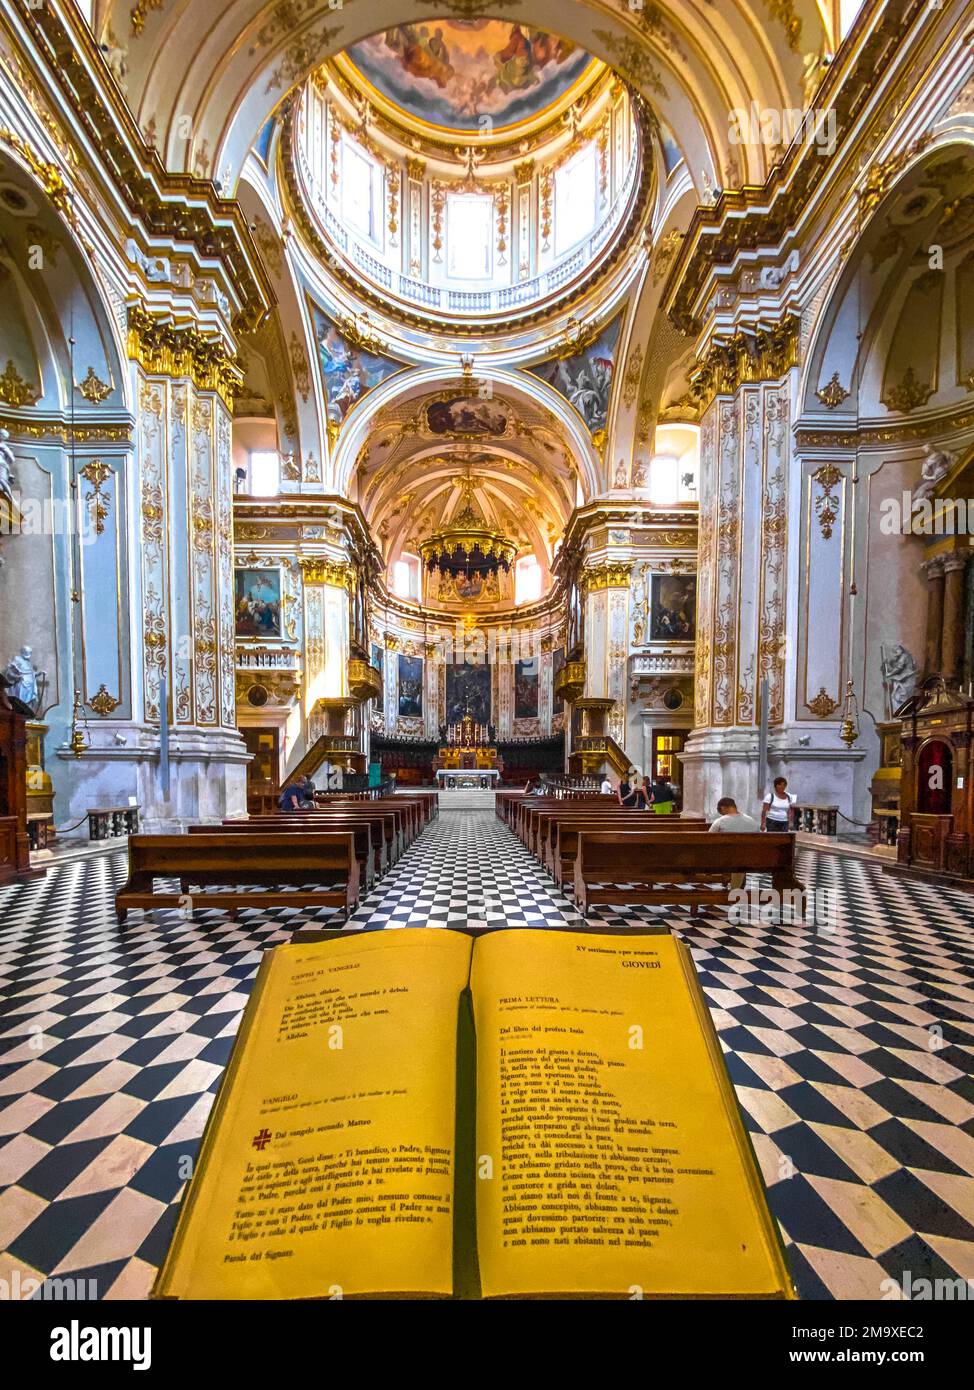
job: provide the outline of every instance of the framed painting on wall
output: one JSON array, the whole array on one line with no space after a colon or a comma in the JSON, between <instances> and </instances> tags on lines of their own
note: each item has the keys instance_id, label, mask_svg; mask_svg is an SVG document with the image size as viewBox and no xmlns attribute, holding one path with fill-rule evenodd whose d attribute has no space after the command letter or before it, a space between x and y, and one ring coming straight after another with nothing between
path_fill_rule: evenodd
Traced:
<instances>
[{"instance_id":1,"label":"framed painting on wall","mask_svg":"<svg viewBox=\"0 0 974 1390\"><path fill-rule=\"evenodd\" d=\"M242 568L235 569L235 632L237 638L248 639L260 638L278 640L283 637L281 586L281 571L277 568Z\"/></svg>"},{"instance_id":2,"label":"framed painting on wall","mask_svg":"<svg viewBox=\"0 0 974 1390\"><path fill-rule=\"evenodd\" d=\"M423 658L399 653L398 658L398 675L399 679L398 702L398 712L400 717L421 717L423 712Z\"/></svg>"},{"instance_id":3,"label":"framed painting on wall","mask_svg":"<svg viewBox=\"0 0 974 1390\"><path fill-rule=\"evenodd\" d=\"M539 710L539 685L540 663L538 656L516 661L514 668L514 718L519 719L537 718Z\"/></svg>"},{"instance_id":4,"label":"framed painting on wall","mask_svg":"<svg viewBox=\"0 0 974 1390\"><path fill-rule=\"evenodd\" d=\"M694 641L695 635L696 577L653 574L651 584L650 641Z\"/></svg>"}]
</instances>

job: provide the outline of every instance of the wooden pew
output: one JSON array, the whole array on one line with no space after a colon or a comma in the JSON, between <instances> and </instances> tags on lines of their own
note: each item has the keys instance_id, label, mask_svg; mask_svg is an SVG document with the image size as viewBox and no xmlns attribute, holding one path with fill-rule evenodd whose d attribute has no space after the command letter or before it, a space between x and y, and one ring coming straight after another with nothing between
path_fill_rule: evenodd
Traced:
<instances>
[{"instance_id":1,"label":"wooden pew","mask_svg":"<svg viewBox=\"0 0 974 1390\"><path fill-rule=\"evenodd\" d=\"M621 817L649 816L645 810L622 807L615 801L605 804L586 802L526 807L520 815L521 837L524 843L537 858L544 862L545 855L540 829L552 819L573 818L580 816L610 817L615 818Z\"/></svg>"},{"instance_id":2,"label":"wooden pew","mask_svg":"<svg viewBox=\"0 0 974 1390\"><path fill-rule=\"evenodd\" d=\"M770 873L773 888L781 893L794 892L804 899L804 885L795 877L795 838L793 834L652 832L626 831L605 833L584 831L579 834L573 873L575 902L584 916L597 903L687 905L695 914L704 904L728 903L731 874Z\"/></svg>"},{"instance_id":3,"label":"wooden pew","mask_svg":"<svg viewBox=\"0 0 974 1390\"><path fill-rule=\"evenodd\" d=\"M582 797L574 798L570 801L564 798L546 797L533 797L527 798L513 805L511 827L518 836L526 842L531 812L537 809L563 809L570 805L579 808L598 805L608 808L613 804L613 799L596 794L590 797ZM617 800L614 805L619 809Z\"/></svg>"},{"instance_id":4,"label":"wooden pew","mask_svg":"<svg viewBox=\"0 0 974 1390\"><path fill-rule=\"evenodd\" d=\"M398 796L386 798L376 799L369 802L369 810L390 811L398 817L403 831L404 846L409 844L426 824L424 803L416 799ZM315 810L360 809L366 803L359 801L345 800L339 796L329 796L321 806L316 806Z\"/></svg>"},{"instance_id":5,"label":"wooden pew","mask_svg":"<svg viewBox=\"0 0 974 1390\"><path fill-rule=\"evenodd\" d=\"M252 835L265 833L280 834L328 833L349 831L355 836L355 850L359 871L360 884L367 891L372 888L385 863L385 847L381 834L381 828L368 821L354 820L344 816L326 824L289 817L268 818L264 821L231 819L224 820L219 833ZM189 834L211 833L214 827L207 825L187 826Z\"/></svg>"},{"instance_id":6,"label":"wooden pew","mask_svg":"<svg viewBox=\"0 0 974 1390\"><path fill-rule=\"evenodd\" d=\"M266 816L252 816L246 821L234 823L256 826L272 830L282 829L306 830L311 829L340 831L347 822L366 823L374 828L373 841L384 848L376 857L377 872L381 873L397 861L404 848L402 824L394 812L353 811L335 808L325 812L315 810Z\"/></svg>"},{"instance_id":7,"label":"wooden pew","mask_svg":"<svg viewBox=\"0 0 974 1390\"><path fill-rule=\"evenodd\" d=\"M120 925L129 909L180 905L183 894L169 890L155 891L155 878L173 878L190 887L217 885L220 891L199 893L193 907L227 908L232 919L241 907L338 907L347 918L358 902L360 885L354 833L253 834L243 846L239 834L212 832L192 835L134 835L128 840L129 878L116 895L116 911ZM262 885L269 891L257 891L255 885ZM286 885L297 891L281 891Z\"/></svg>"},{"instance_id":8,"label":"wooden pew","mask_svg":"<svg viewBox=\"0 0 974 1390\"><path fill-rule=\"evenodd\" d=\"M709 831L709 823L702 818L658 817L645 812L593 817L589 815L575 818L549 817L545 842L545 866L557 883L571 893L573 886L573 869L579 834L622 831L627 833L631 830L640 833L660 834L675 831L697 833ZM640 821L633 823L633 815L641 816Z\"/></svg>"}]
</instances>

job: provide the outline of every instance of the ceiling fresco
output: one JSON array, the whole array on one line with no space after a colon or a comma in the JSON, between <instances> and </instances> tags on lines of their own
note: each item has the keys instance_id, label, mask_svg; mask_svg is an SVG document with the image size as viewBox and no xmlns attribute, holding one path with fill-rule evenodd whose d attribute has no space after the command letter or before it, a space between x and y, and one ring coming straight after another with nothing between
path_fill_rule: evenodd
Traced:
<instances>
[{"instance_id":1,"label":"ceiling fresco","mask_svg":"<svg viewBox=\"0 0 974 1390\"><path fill-rule=\"evenodd\" d=\"M535 121L560 103L576 84L583 87L601 71L601 65L574 44L540 30L495 19L443 20L402 25L354 44L347 52L347 60L374 89L411 119L457 132L484 131L483 118L488 116L494 128Z\"/></svg>"}]
</instances>

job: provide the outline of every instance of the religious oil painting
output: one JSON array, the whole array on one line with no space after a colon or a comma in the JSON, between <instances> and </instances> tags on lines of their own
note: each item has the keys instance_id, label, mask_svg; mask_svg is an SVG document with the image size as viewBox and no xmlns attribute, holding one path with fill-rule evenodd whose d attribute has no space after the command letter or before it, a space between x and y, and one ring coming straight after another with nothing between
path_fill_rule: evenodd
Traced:
<instances>
[{"instance_id":1,"label":"religious oil painting","mask_svg":"<svg viewBox=\"0 0 974 1390\"><path fill-rule=\"evenodd\" d=\"M426 408L426 422L428 430L435 435L466 437L495 437L505 435L509 426L509 416L506 410L494 401L480 399L475 396L444 399L431 402Z\"/></svg>"},{"instance_id":2,"label":"religious oil painting","mask_svg":"<svg viewBox=\"0 0 974 1390\"><path fill-rule=\"evenodd\" d=\"M400 25L351 46L348 59L378 92L413 118L423 123L463 131L482 130L485 115L496 128L536 118L557 102L595 65L589 55L568 41L526 25L484 18L437 19Z\"/></svg>"},{"instance_id":3,"label":"religious oil painting","mask_svg":"<svg viewBox=\"0 0 974 1390\"><path fill-rule=\"evenodd\" d=\"M491 672L488 663L449 663L446 668L446 723L455 723L468 716L476 723L487 724L491 723Z\"/></svg>"},{"instance_id":4,"label":"religious oil painting","mask_svg":"<svg viewBox=\"0 0 974 1390\"><path fill-rule=\"evenodd\" d=\"M540 659L536 656L531 658L518 660L514 666L514 717L518 719L539 717L539 685Z\"/></svg>"},{"instance_id":5,"label":"religious oil painting","mask_svg":"<svg viewBox=\"0 0 974 1390\"><path fill-rule=\"evenodd\" d=\"M403 364L387 356L366 351L355 346L317 306L311 305L319 365L326 394L328 419L335 423L340 423L360 398L391 375L403 369Z\"/></svg>"},{"instance_id":6,"label":"religious oil painting","mask_svg":"<svg viewBox=\"0 0 974 1390\"><path fill-rule=\"evenodd\" d=\"M650 641L692 641L695 637L696 576L674 576L652 575L650 627Z\"/></svg>"},{"instance_id":7,"label":"religious oil painting","mask_svg":"<svg viewBox=\"0 0 974 1390\"><path fill-rule=\"evenodd\" d=\"M570 356L546 362L529 369L559 392L579 413L590 432L606 428L615 363L615 353L621 325L621 315L617 315L584 349Z\"/></svg>"},{"instance_id":8,"label":"religious oil painting","mask_svg":"<svg viewBox=\"0 0 974 1390\"><path fill-rule=\"evenodd\" d=\"M399 653L398 658L398 675L399 679L398 712L401 717L418 717L423 715L423 658Z\"/></svg>"},{"instance_id":9,"label":"religious oil painting","mask_svg":"<svg viewBox=\"0 0 974 1390\"><path fill-rule=\"evenodd\" d=\"M552 679L554 683L565 664L565 647L560 647L552 653ZM552 704L552 712L556 715L563 713L564 707L564 701L558 694L553 691Z\"/></svg>"},{"instance_id":10,"label":"religious oil painting","mask_svg":"<svg viewBox=\"0 0 974 1390\"><path fill-rule=\"evenodd\" d=\"M278 568L237 568L235 572L235 629L237 638L256 638L279 639L283 636L282 617L281 572Z\"/></svg>"}]
</instances>

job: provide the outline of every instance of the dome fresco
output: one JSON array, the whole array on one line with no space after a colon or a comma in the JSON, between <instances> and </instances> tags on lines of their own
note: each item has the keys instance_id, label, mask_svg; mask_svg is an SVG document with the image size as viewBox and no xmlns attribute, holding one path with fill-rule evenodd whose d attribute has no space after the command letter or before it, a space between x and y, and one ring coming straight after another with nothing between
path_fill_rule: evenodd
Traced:
<instances>
[{"instance_id":1,"label":"dome fresco","mask_svg":"<svg viewBox=\"0 0 974 1390\"><path fill-rule=\"evenodd\" d=\"M353 45L347 52L347 59L379 94L413 120L459 132L483 132L485 116L496 129L536 121L586 77L594 77L602 65L570 42L540 30L505 21L474 19L438 21L401 25Z\"/></svg>"}]
</instances>

